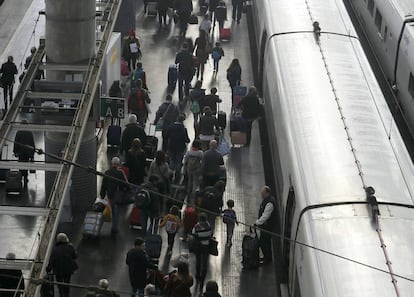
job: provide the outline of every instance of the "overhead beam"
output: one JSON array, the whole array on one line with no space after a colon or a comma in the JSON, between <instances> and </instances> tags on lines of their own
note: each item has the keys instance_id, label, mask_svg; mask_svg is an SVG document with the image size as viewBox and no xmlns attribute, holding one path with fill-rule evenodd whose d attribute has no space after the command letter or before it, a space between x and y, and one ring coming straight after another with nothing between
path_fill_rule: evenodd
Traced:
<instances>
[{"instance_id":1,"label":"overhead beam","mask_svg":"<svg viewBox=\"0 0 414 297\"><path fill-rule=\"evenodd\" d=\"M81 72L85 72L88 71L89 67L88 65L79 65L73 64L75 65L63 64L59 64L47 63L49 64L44 63L39 65L39 69L44 70L63 71Z\"/></svg>"},{"instance_id":2,"label":"overhead beam","mask_svg":"<svg viewBox=\"0 0 414 297\"><path fill-rule=\"evenodd\" d=\"M16 122L15 123L11 123L13 129L21 131L43 132L55 132L68 133L74 128L71 126L58 125L42 124L24 124Z\"/></svg>"},{"instance_id":3,"label":"overhead beam","mask_svg":"<svg viewBox=\"0 0 414 297\"><path fill-rule=\"evenodd\" d=\"M57 163L35 162L22 162L13 160L7 161L2 160L4 161L0 161L0 168L3 169L9 169L30 170L37 170L51 172L58 172L61 168L62 164L61 163Z\"/></svg>"},{"instance_id":4,"label":"overhead beam","mask_svg":"<svg viewBox=\"0 0 414 297\"><path fill-rule=\"evenodd\" d=\"M47 92L38 92L28 91L26 97L29 98L49 99L56 99L75 100L80 100L82 94L78 93L67 93Z\"/></svg>"},{"instance_id":5,"label":"overhead beam","mask_svg":"<svg viewBox=\"0 0 414 297\"><path fill-rule=\"evenodd\" d=\"M33 217L45 216L48 214L49 210L45 208L37 207L16 206L0 206L0 215L4 215L25 216L35 216Z\"/></svg>"}]
</instances>

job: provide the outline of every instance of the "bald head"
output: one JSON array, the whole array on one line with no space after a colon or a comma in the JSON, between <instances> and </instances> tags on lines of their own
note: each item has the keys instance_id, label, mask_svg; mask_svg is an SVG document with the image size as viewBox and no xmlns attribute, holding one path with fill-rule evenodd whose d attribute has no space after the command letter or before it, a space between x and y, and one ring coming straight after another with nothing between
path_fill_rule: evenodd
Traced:
<instances>
[{"instance_id":1,"label":"bald head","mask_svg":"<svg viewBox=\"0 0 414 297\"><path fill-rule=\"evenodd\" d=\"M211 140L209 144L209 146L211 150L216 149L218 145L216 140Z\"/></svg>"}]
</instances>

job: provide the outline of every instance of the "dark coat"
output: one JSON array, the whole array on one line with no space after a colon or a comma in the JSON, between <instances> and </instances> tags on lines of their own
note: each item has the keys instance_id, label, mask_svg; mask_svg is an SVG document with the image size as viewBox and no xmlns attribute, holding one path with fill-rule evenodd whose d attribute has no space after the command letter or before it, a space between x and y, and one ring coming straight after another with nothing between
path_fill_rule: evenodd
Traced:
<instances>
[{"instance_id":1,"label":"dark coat","mask_svg":"<svg viewBox=\"0 0 414 297\"><path fill-rule=\"evenodd\" d=\"M167 11L169 7L169 0L157 0L157 9L160 11Z\"/></svg>"},{"instance_id":2,"label":"dark coat","mask_svg":"<svg viewBox=\"0 0 414 297\"><path fill-rule=\"evenodd\" d=\"M171 124L175 122L177 120L179 113L177 106L169 102L165 102L160 105L160 106L157 112L156 113L156 117L154 123L154 124L158 124L157 123L162 116L164 120L163 127L163 131L167 132L167 131Z\"/></svg>"},{"instance_id":3,"label":"dark coat","mask_svg":"<svg viewBox=\"0 0 414 297\"><path fill-rule=\"evenodd\" d=\"M78 266L76 262L77 254L72 244L70 243L56 243L51 255L47 269L48 273L49 272L53 271L54 274L58 276L65 276L73 274L75 270L77 270Z\"/></svg>"},{"instance_id":4,"label":"dark coat","mask_svg":"<svg viewBox=\"0 0 414 297\"><path fill-rule=\"evenodd\" d=\"M239 102L238 107L243 106L242 117L247 120L253 120L260 116L262 108L258 97L256 96L246 96Z\"/></svg>"},{"instance_id":5,"label":"dark coat","mask_svg":"<svg viewBox=\"0 0 414 297\"><path fill-rule=\"evenodd\" d=\"M179 13L184 12L190 13L193 11L193 7L192 0L176 0L175 3L174 7Z\"/></svg>"},{"instance_id":6,"label":"dark coat","mask_svg":"<svg viewBox=\"0 0 414 297\"><path fill-rule=\"evenodd\" d=\"M200 101L200 106L201 110L204 110L204 107L208 106L209 107L210 107L214 114L215 113L217 112L217 103L221 103L223 101L216 95L210 94L206 96Z\"/></svg>"},{"instance_id":7,"label":"dark coat","mask_svg":"<svg viewBox=\"0 0 414 297\"><path fill-rule=\"evenodd\" d=\"M129 123L131 124L127 124L122 135L120 150L120 153L127 152L131 147L131 146L133 139L138 138L140 139L142 146L145 146L146 142L146 134L143 127L136 123Z\"/></svg>"},{"instance_id":8,"label":"dark coat","mask_svg":"<svg viewBox=\"0 0 414 297\"><path fill-rule=\"evenodd\" d=\"M213 10L214 12L216 8L219 3L219 0L209 0L209 11L213 12Z\"/></svg>"},{"instance_id":9,"label":"dark coat","mask_svg":"<svg viewBox=\"0 0 414 297\"><path fill-rule=\"evenodd\" d=\"M184 49L177 53L175 61L175 64L178 64L178 71L180 75L185 76L192 77L194 74L195 67L194 58L192 54L192 53L187 50Z\"/></svg>"},{"instance_id":10,"label":"dark coat","mask_svg":"<svg viewBox=\"0 0 414 297\"><path fill-rule=\"evenodd\" d=\"M220 172L220 166L225 164L222 156L216 149L212 150L211 149L207 151L206 151L203 156L203 167L202 169L203 175L218 175Z\"/></svg>"},{"instance_id":11,"label":"dark coat","mask_svg":"<svg viewBox=\"0 0 414 297\"><path fill-rule=\"evenodd\" d=\"M130 149L127 153L126 160L126 166L128 167L129 171L129 180L131 183L139 185L140 184L144 181L144 179L146 172L145 170L146 166L146 159L145 152L143 151L137 154L133 153Z\"/></svg>"},{"instance_id":12,"label":"dark coat","mask_svg":"<svg viewBox=\"0 0 414 297\"><path fill-rule=\"evenodd\" d=\"M109 199L114 199L116 191L124 191L128 190L128 186L125 184L119 181L114 180L107 177L105 176L109 176L114 177L120 180L125 180L124 175L122 171L116 167L112 167L106 171L102 183L100 195L102 199L103 198L107 195Z\"/></svg>"},{"instance_id":13,"label":"dark coat","mask_svg":"<svg viewBox=\"0 0 414 297\"><path fill-rule=\"evenodd\" d=\"M191 276L189 280L183 280L179 278L174 274L169 280L167 283L167 288L170 293L169 297L192 297L190 289L193 285L193 279Z\"/></svg>"},{"instance_id":14,"label":"dark coat","mask_svg":"<svg viewBox=\"0 0 414 297\"><path fill-rule=\"evenodd\" d=\"M147 268L152 269L157 269L156 265L151 262L149 256L143 251L136 248L133 248L127 252L126 263L129 268L129 272L130 282L132 287L141 288L145 288L147 280Z\"/></svg>"},{"instance_id":15,"label":"dark coat","mask_svg":"<svg viewBox=\"0 0 414 297\"><path fill-rule=\"evenodd\" d=\"M31 131L18 131L15 137L15 141L13 151L14 154L18 155L19 160L27 161L34 158L34 151L33 147L35 146L34 139L33 135ZM26 147L25 145L31 146L33 148Z\"/></svg>"},{"instance_id":16,"label":"dark coat","mask_svg":"<svg viewBox=\"0 0 414 297\"><path fill-rule=\"evenodd\" d=\"M233 68L227 70L227 80L228 80L231 87L233 87L240 84L241 78L241 67L239 65L232 67Z\"/></svg>"},{"instance_id":17,"label":"dark coat","mask_svg":"<svg viewBox=\"0 0 414 297\"><path fill-rule=\"evenodd\" d=\"M215 292L207 292L207 291L201 296L204 297L221 297L221 295L219 293Z\"/></svg>"},{"instance_id":18,"label":"dark coat","mask_svg":"<svg viewBox=\"0 0 414 297\"><path fill-rule=\"evenodd\" d=\"M186 150L187 145L190 141L187 131L187 130L183 124L184 123L176 122L169 127L167 131L166 138L168 141L168 151L172 152L173 153L182 153Z\"/></svg>"},{"instance_id":19,"label":"dark coat","mask_svg":"<svg viewBox=\"0 0 414 297\"><path fill-rule=\"evenodd\" d=\"M204 115L206 116L202 116L199 123L199 133L203 135L214 135L215 131L214 129L218 127L218 121L216 117L211 115L210 116Z\"/></svg>"},{"instance_id":20,"label":"dark coat","mask_svg":"<svg viewBox=\"0 0 414 297\"><path fill-rule=\"evenodd\" d=\"M16 65L12 62L7 62L3 63L0 69L1 79L1 83L5 85L12 85L14 82L14 77L18 72Z\"/></svg>"}]
</instances>

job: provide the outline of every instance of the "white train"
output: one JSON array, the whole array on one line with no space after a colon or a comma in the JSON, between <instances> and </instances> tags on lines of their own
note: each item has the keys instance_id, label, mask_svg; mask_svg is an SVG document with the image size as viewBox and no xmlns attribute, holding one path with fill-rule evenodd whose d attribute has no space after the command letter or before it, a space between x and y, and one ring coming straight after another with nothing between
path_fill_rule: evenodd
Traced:
<instances>
[{"instance_id":1,"label":"white train","mask_svg":"<svg viewBox=\"0 0 414 297\"><path fill-rule=\"evenodd\" d=\"M414 254L412 250L414 235L414 167L352 25L342 0L261 0L252 2L256 43L258 47L258 81L264 100L272 154L269 158L276 172L278 206L281 216L280 231L288 240L279 243L285 270L289 295L293 297L387 297L400 296L409 297L414 295ZM365 194L370 186L376 190L377 205L371 193ZM321 28L320 36L312 31L316 20ZM303 245L298 242L327 251L332 255Z\"/></svg>"},{"instance_id":2,"label":"white train","mask_svg":"<svg viewBox=\"0 0 414 297\"><path fill-rule=\"evenodd\" d=\"M362 27L369 41L378 61L388 80L396 92L396 96L412 134L414 131L414 0L347 0L350 4Z\"/></svg>"}]
</instances>

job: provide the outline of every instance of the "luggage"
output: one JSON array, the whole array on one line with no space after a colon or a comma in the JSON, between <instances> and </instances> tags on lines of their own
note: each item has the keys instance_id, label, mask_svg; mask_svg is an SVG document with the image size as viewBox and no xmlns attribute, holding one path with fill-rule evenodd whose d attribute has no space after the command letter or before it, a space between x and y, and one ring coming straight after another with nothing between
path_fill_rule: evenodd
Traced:
<instances>
[{"instance_id":1,"label":"luggage","mask_svg":"<svg viewBox=\"0 0 414 297\"><path fill-rule=\"evenodd\" d=\"M157 14L157 2L155 1L153 2L148 2L147 7L147 15L150 16L156 16Z\"/></svg>"},{"instance_id":2,"label":"luggage","mask_svg":"<svg viewBox=\"0 0 414 297\"><path fill-rule=\"evenodd\" d=\"M245 132L235 131L231 131L230 134L231 139L231 143L234 145L245 145L247 142L247 135Z\"/></svg>"},{"instance_id":3,"label":"luggage","mask_svg":"<svg viewBox=\"0 0 414 297\"><path fill-rule=\"evenodd\" d=\"M168 92L172 93L176 87L176 85L178 78L178 72L177 68L175 64L173 64L169 66L168 71L168 78L167 76L168 84Z\"/></svg>"},{"instance_id":4,"label":"luggage","mask_svg":"<svg viewBox=\"0 0 414 297\"><path fill-rule=\"evenodd\" d=\"M192 233L191 232L198 220L198 216L195 208L193 207L187 207L184 213L184 217L183 221L185 232L190 233Z\"/></svg>"},{"instance_id":5,"label":"luggage","mask_svg":"<svg viewBox=\"0 0 414 297\"><path fill-rule=\"evenodd\" d=\"M44 282L41 284L40 295L42 297L54 297L54 285L53 283L51 284L50 282L54 282L54 275L49 273L43 277Z\"/></svg>"},{"instance_id":6,"label":"luggage","mask_svg":"<svg viewBox=\"0 0 414 297\"><path fill-rule=\"evenodd\" d=\"M119 146L121 142L121 138L122 130L120 125L119 124L115 124L113 120L112 120L111 124L108 128L107 135L107 145L110 146Z\"/></svg>"},{"instance_id":7,"label":"luggage","mask_svg":"<svg viewBox=\"0 0 414 297\"><path fill-rule=\"evenodd\" d=\"M242 109L242 107L238 107L238 105L242 98L246 96L247 94L247 87L245 86L234 86L233 88L233 92L232 105L233 109L239 108L237 109Z\"/></svg>"},{"instance_id":8,"label":"luggage","mask_svg":"<svg viewBox=\"0 0 414 297\"><path fill-rule=\"evenodd\" d=\"M6 193L21 193L23 189L22 178L21 172L17 170L10 170L12 171L8 171L6 177Z\"/></svg>"},{"instance_id":9,"label":"luggage","mask_svg":"<svg viewBox=\"0 0 414 297\"><path fill-rule=\"evenodd\" d=\"M243 238L242 245L242 260L243 268L246 269L253 269L258 267L260 263L259 256L259 241L256 230L252 231L252 229L250 229L250 233L245 235Z\"/></svg>"},{"instance_id":10,"label":"luggage","mask_svg":"<svg viewBox=\"0 0 414 297\"><path fill-rule=\"evenodd\" d=\"M188 23L191 24L198 24L198 18L196 14L191 14L189 18L189 19Z\"/></svg>"},{"instance_id":11,"label":"luggage","mask_svg":"<svg viewBox=\"0 0 414 297\"><path fill-rule=\"evenodd\" d=\"M130 217L130 227L133 229L141 229L141 210L138 208L134 206L131 212Z\"/></svg>"},{"instance_id":12,"label":"luggage","mask_svg":"<svg viewBox=\"0 0 414 297\"><path fill-rule=\"evenodd\" d=\"M226 112L222 111L218 111L217 118L219 127L223 129L223 131L226 127L227 121L227 117Z\"/></svg>"},{"instance_id":13,"label":"luggage","mask_svg":"<svg viewBox=\"0 0 414 297\"><path fill-rule=\"evenodd\" d=\"M84 221L84 226L83 235L86 236L95 237L99 237L102 228L103 222L103 216L102 212L90 211L89 210L86 214Z\"/></svg>"},{"instance_id":14,"label":"luggage","mask_svg":"<svg viewBox=\"0 0 414 297\"><path fill-rule=\"evenodd\" d=\"M143 189L141 189L135 196L135 201L134 203L135 207L136 207L140 209L147 209L151 202L151 198L150 194L147 190Z\"/></svg>"},{"instance_id":15,"label":"luggage","mask_svg":"<svg viewBox=\"0 0 414 297\"><path fill-rule=\"evenodd\" d=\"M146 143L143 149L145 152L146 158L149 159L153 160L157 151L158 145L158 138L155 136L147 136L146 139Z\"/></svg>"},{"instance_id":16,"label":"luggage","mask_svg":"<svg viewBox=\"0 0 414 297\"><path fill-rule=\"evenodd\" d=\"M158 219L154 219L152 222L152 230L151 234L147 234L145 238L145 248L146 252L151 259L159 259L161 254L162 243L162 239L161 235L159 235L157 231L158 229Z\"/></svg>"},{"instance_id":17,"label":"luggage","mask_svg":"<svg viewBox=\"0 0 414 297\"><path fill-rule=\"evenodd\" d=\"M245 120L242 116L240 112L233 112L231 116L230 123L230 131L238 131L245 132L247 129L246 121Z\"/></svg>"},{"instance_id":18,"label":"luggage","mask_svg":"<svg viewBox=\"0 0 414 297\"><path fill-rule=\"evenodd\" d=\"M227 41L231 40L232 33L230 28L221 28L219 32L220 41Z\"/></svg>"}]
</instances>

